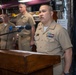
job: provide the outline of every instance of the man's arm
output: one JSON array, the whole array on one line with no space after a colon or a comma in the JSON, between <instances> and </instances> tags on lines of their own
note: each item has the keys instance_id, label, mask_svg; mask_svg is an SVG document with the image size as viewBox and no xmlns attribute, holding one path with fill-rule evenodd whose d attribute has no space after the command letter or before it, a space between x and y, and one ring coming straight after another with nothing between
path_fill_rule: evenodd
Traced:
<instances>
[{"instance_id":1,"label":"man's arm","mask_svg":"<svg viewBox=\"0 0 76 75\"><path fill-rule=\"evenodd\" d=\"M72 59L72 48L68 48L70 49L65 50L64 57L65 61L64 62L64 73L69 73L70 67L71 67ZM63 75L64 75L64 74L63 73Z\"/></svg>"},{"instance_id":2,"label":"man's arm","mask_svg":"<svg viewBox=\"0 0 76 75\"><path fill-rule=\"evenodd\" d=\"M33 45L34 43L34 37L35 31L35 27L34 24L31 28L31 38L30 45Z\"/></svg>"}]
</instances>

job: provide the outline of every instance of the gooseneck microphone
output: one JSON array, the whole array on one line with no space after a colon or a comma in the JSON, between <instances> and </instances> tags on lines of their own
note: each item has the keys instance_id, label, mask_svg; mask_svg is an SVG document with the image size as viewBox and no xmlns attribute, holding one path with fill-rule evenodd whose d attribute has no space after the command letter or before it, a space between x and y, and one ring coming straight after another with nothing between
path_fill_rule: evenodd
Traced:
<instances>
[{"instance_id":1,"label":"gooseneck microphone","mask_svg":"<svg viewBox=\"0 0 76 75\"><path fill-rule=\"evenodd\" d=\"M20 26L21 25L17 26L10 26L9 29L11 31L14 29L12 28L17 28L19 32L20 31L23 29L30 30L31 29L31 25L27 24L28 25Z\"/></svg>"},{"instance_id":2,"label":"gooseneck microphone","mask_svg":"<svg viewBox=\"0 0 76 75\"><path fill-rule=\"evenodd\" d=\"M0 36L9 34L17 32L21 32L23 29L30 30L31 29L31 25L28 24L24 26L9 26L8 30L9 28L9 32L1 34L0 35ZM17 28L17 30L15 31L13 31L13 28Z\"/></svg>"}]
</instances>

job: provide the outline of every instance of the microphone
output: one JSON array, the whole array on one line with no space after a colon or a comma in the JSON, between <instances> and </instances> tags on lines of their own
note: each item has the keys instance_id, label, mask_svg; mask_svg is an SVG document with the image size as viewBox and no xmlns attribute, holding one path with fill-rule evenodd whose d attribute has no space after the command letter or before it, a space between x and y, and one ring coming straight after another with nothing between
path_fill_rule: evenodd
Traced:
<instances>
[{"instance_id":1,"label":"microphone","mask_svg":"<svg viewBox=\"0 0 76 75\"><path fill-rule=\"evenodd\" d=\"M22 29L30 30L31 29L31 25L27 24L29 25L21 26L9 26L9 32L1 34L0 35L0 36L9 34L17 32L21 32ZM15 31L13 31L13 28L19 28Z\"/></svg>"},{"instance_id":2,"label":"microphone","mask_svg":"<svg viewBox=\"0 0 76 75\"><path fill-rule=\"evenodd\" d=\"M21 31L23 29L30 30L31 29L31 25L28 24L24 26L19 26L21 25L17 26L10 26L9 29L11 32L13 29L14 28L18 28L18 31Z\"/></svg>"}]
</instances>

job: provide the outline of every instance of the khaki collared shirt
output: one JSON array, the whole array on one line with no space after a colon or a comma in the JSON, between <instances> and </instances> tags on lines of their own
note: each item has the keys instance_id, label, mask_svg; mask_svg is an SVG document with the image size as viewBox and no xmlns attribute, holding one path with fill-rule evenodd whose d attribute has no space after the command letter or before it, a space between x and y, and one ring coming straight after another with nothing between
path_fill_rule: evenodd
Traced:
<instances>
[{"instance_id":1,"label":"khaki collared shirt","mask_svg":"<svg viewBox=\"0 0 76 75\"><path fill-rule=\"evenodd\" d=\"M20 30L22 31L18 33L19 35L18 43L19 47L19 49L24 50L30 50L31 48L30 49L30 44L31 32L31 28L30 30L24 29L22 30ZM35 26L35 22L32 16L33 15L30 15L27 11L24 15L20 14L17 16L16 25L24 26L29 25L33 26L34 24Z\"/></svg>"},{"instance_id":2,"label":"khaki collared shirt","mask_svg":"<svg viewBox=\"0 0 76 75\"><path fill-rule=\"evenodd\" d=\"M16 25L23 25L21 26L28 24L32 25L30 26L35 25L35 22L32 15L27 12L23 15L21 14L18 15L16 21Z\"/></svg>"},{"instance_id":3,"label":"khaki collared shirt","mask_svg":"<svg viewBox=\"0 0 76 75\"><path fill-rule=\"evenodd\" d=\"M12 30L10 30L10 26L14 27L15 26L13 23L9 22L8 23L2 23L0 24L0 34L1 36L0 37L1 41L0 41L0 47L1 49L14 49L13 45L15 44L15 37L16 37L16 33L10 33L10 32L16 31L16 29L14 28ZM1 34L5 34L5 35L1 35ZM8 33L7 35L6 33ZM10 34L9 33L10 33Z\"/></svg>"},{"instance_id":4,"label":"khaki collared shirt","mask_svg":"<svg viewBox=\"0 0 76 75\"><path fill-rule=\"evenodd\" d=\"M35 34L35 42L37 47L37 51L40 52L47 53L52 55L56 54L54 55L62 55L64 51L65 50L71 47L72 47L72 46L69 36L67 32L62 26L58 24L54 21L48 26L48 27L45 32L43 29L43 27L44 27L42 23L39 23Z\"/></svg>"},{"instance_id":5,"label":"khaki collared shirt","mask_svg":"<svg viewBox=\"0 0 76 75\"><path fill-rule=\"evenodd\" d=\"M29 25L33 26L34 24L35 26L35 22L32 16L31 14L30 16L30 14L26 12L24 15L20 14L18 15L16 21L16 25L24 26ZM19 35L24 36L30 35L30 30L24 29L22 29L20 33L19 34Z\"/></svg>"},{"instance_id":6,"label":"khaki collared shirt","mask_svg":"<svg viewBox=\"0 0 76 75\"><path fill-rule=\"evenodd\" d=\"M8 34L0 36L2 38L0 39L7 40L7 35L9 40L8 41L10 40L10 42L13 38L14 36L15 38L14 34L10 33L12 34L9 34L10 31L12 32L16 30L17 29L13 28L14 29L10 30L10 26L14 27L16 25L12 24L14 23L8 22L7 24L3 23L0 24L0 34L8 33Z\"/></svg>"}]
</instances>

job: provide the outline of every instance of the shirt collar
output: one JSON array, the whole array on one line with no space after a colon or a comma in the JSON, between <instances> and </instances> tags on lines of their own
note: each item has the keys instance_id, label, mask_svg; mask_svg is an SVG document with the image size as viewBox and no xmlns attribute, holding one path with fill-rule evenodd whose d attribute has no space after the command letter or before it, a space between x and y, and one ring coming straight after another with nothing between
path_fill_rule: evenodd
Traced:
<instances>
[{"instance_id":1,"label":"shirt collar","mask_svg":"<svg viewBox=\"0 0 76 75\"><path fill-rule=\"evenodd\" d=\"M55 21L51 21L53 22L47 26L49 27L46 29L49 29L54 30L56 26L56 22ZM42 29L44 25L41 23L41 27Z\"/></svg>"},{"instance_id":2,"label":"shirt collar","mask_svg":"<svg viewBox=\"0 0 76 75\"><path fill-rule=\"evenodd\" d=\"M48 29L49 28L52 30L54 30L56 26L56 22L54 21L49 25Z\"/></svg>"},{"instance_id":3,"label":"shirt collar","mask_svg":"<svg viewBox=\"0 0 76 75\"><path fill-rule=\"evenodd\" d=\"M21 14L20 13L21 17L26 17L28 15L27 11L25 14Z\"/></svg>"}]
</instances>

